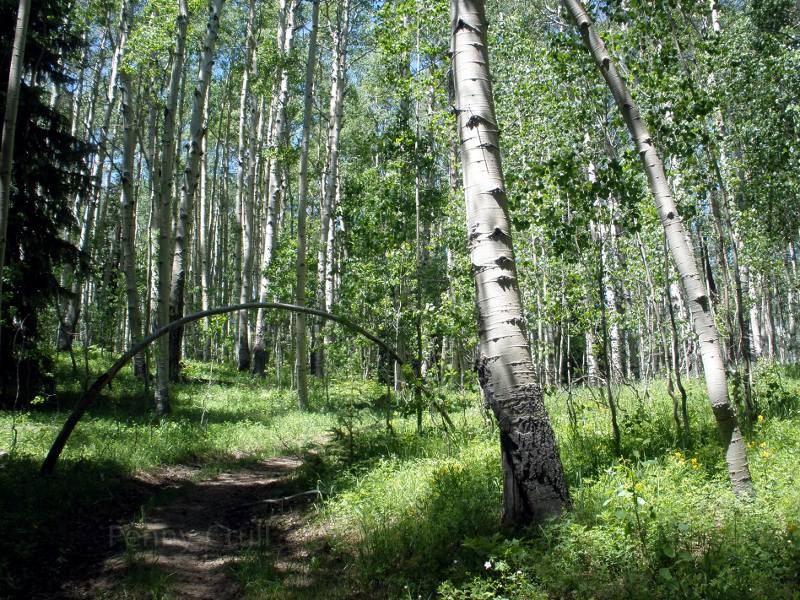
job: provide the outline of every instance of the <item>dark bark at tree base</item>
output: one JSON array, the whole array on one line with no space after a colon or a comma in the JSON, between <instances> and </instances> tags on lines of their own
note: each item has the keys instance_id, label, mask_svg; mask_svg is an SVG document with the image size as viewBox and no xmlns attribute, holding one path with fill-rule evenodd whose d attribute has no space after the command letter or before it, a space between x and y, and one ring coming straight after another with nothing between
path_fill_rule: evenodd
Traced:
<instances>
[{"instance_id":1,"label":"dark bark at tree base","mask_svg":"<svg viewBox=\"0 0 800 600\"><path fill-rule=\"evenodd\" d=\"M310 354L310 371L312 375L319 379L325 378L325 367L324 352L320 349L315 349Z\"/></svg>"},{"instance_id":2,"label":"dark bark at tree base","mask_svg":"<svg viewBox=\"0 0 800 600\"><path fill-rule=\"evenodd\" d=\"M183 334L183 328L176 328L169 333L169 381L176 382L180 381L181 375L181 350ZM182 310L179 312L171 312L170 321L174 321L182 317Z\"/></svg>"},{"instance_id":3,"label":"dark bark at tree base","mask_svg":"<svg viewBox=\"0 0 800 600\"><path fill-rule=\"evenodd\" d=\"M80 308L74 303L70 302L68 306L67 311L63 318L59 324L56 347L59 352L71 352L74 340L77 336L77 324L80 314Z\"/></svg>"},{"instance_id":4,"label":"dark bark at tree base","mask_svg":"<svg viewBox=\"0 0 800 600\"><path fill-rule=\"evenodd\" d=\"M246 372L250 370L251 364L251 355L249 347L246 345L240 345L237 354L237 370L240 372Z\"/></svg>"},{"instance_id":5,"label":"dark bark at tree base","mask_svg":"<svg viewBox=\"0 0 800 600\"><path fill-rule=\"evenodd\" d=\"M256 344L253 349L252 360L252 374L262 377L266 377L266 365L268 361L268 354L264 345Z\"/></svg>"},{"instance_id":6,"label":"dark bark at tree base","mask_svg":"<svg viewBox=\"0 0 800 600\"><path fill-rule=\"evenodd\" d=\"M502 523L504 527L522 526L541 521L559 514L566 508L571 508L570 494L563 476L559 453L554 433L545 412L542 388L535 384L521 387L514 397L499 400L492 392L490 381L491 374L486 355L477 360L478 377L487 401L499 423L504 485Z\"/></svg>"}]
</instances>

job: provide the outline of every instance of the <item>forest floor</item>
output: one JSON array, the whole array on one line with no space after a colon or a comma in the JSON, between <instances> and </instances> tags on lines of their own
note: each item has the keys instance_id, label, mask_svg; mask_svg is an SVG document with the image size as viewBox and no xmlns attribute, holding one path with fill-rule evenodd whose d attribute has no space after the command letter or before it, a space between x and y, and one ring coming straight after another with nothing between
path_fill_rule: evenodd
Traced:
<instances>
[{"instance_id":1,"label":"forest floor","mask_svg":"<svg viewBox=\"0 0 800 600\"><path fill-rule=\"evenodd\" d=\"M298 456L281 456L229 468L204 479L201 465L177 465L140 476L142 483L156 490L146 503L150 508L143 511L138 519L119 527L115 532L122 543L118 551L103 561L100 573L89 581L75 584L70 594L77 598L114 597L129 595L139 588L180 598L224 600L243 596L243 590L233 576L233 568L247 550L253 547L268 547L275 556L280 557L279 566L300 586L311 586L307 565L310 536L307 509L315 495L296 491L295 475L302 462Z\"/></svg>"},{"instance_id":2,"label":"forest floor","mask_svg":"<svg viewBox=\"0 0 800 600\"><path fill-rule=\"evenodd\" d=\"M456 430L446 430L437 414L425 412L423 432L417 431L412 396L397 396L387 409L384 388L376 383L345 379L316 385L310 398L311 410L298 411L294 392L217 365L189 363L184 371L188 381L175 386L171 415L154 419L139 382L126 371L75 429L53 477L39 478L38 466L84 384L64 361L58 365L59 394L25 411L0 411L0 449L10 453L0 465L0 599L100 598L106 600L243 599L252 600L494 598L541 600L560 598L796 598L800 583L800 481L800 368L761 364L756 374L757 419L743 425L757 498L743 502L731 493L722 450L701 381L688 380L691 435L686 441L677 433L672 402L662 380L615 388L622 436L620 449L614 445L604 398L598 388L550 389L546 399L574 505L572 511L536 527L509 532L499 528L502 487L496 425L481 409L475 388L441 391ZM90 370L99 374L110 359L93 355Z\"/></svg>"}]
</instances>

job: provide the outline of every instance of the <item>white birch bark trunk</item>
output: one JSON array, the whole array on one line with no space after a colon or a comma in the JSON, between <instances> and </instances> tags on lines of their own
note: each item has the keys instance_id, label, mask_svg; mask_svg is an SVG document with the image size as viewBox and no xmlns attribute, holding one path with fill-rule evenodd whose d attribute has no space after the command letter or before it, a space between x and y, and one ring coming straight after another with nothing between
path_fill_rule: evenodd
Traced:
<instances>
[{"instance_id":1,"label":"white birch bark trunk","mask_svg":"<svg viewBox=\"0 0 800 600\"><path fill-rule=\"evenodd\" d=\"M285 62L293 47L295 19L298 3L294 0L279 0L281 5L279 9L283 16L278 34L279 66L276 79L279 83L272 103L275 117L270 135L270 148L272 157L270 162L266 220L259 283L259 302L266 302L269 289L268 272L277 242L281 160L279 155L281 146L285 141L287 106L289 98L289 74ZM260 308L257 313L255 341L253 351L253 372L264 377L266 364L266 311Z\"/></svg>"},{"instance_id":2,"label":"white birch bark trunk","mask_svg":"<svg viewBox=\"0 0 800 600\"><path fill-rule=\"evenodd\" d=\"M15 135L25 48L31 0L20 0L18 10L6 96L2 134L2 140L0 144L0 320L3 314L2 309L3 287L2 271L5 265L5 255L7 240L7 234L11 197L11 184Z\"/></svg>"},{"instance_id":3,"label":"white birch bark trunk","mask_svg":"<svg viewBox=\"0 0 800 600\"><path fill-rule=\"evenodd\" d=\"M120 242L127 303L127 324L131 347L141 341L143 335L141 309L139 300L138 283L135 260L135 213L136 199L133 181L134 175L134 157L136 145L137 129L132 102L130 77L123 71L120 75L120 91L123 122L121 196L120 218L121 222ZM145 377L145 368L144 355L140 353L133 358L134 374Z\"/></svg>"},{"instance_id":4,"label":"white birch bark trunk","mask_svg":"<svg viewBox=\"0 0 800 600\"><path fill-rule=\"evenodd\" d=\"M319 0L312 0L312 13L305 81L303 117L303 125L300 149L297 231L298 246L296 268L295 304L301 307L305 306L307 267L306 259L307 235L306 225L307 219L308 173L308 157L310 140L314 87L314 76L317 60L317 40L319 13ZM308 407L308 351L306 325L306 317L304 313L297 313L295 323L297 384L299 408L303 410Z\"/></svg>"},{"instance_id":5,"label":"white birch bark trunk","mask_svg":"<svg viewBox=\"0 0 800 600\"><path fill-rule=\"evenodd\" d=\"M754 360L759 359L763 354L762 328L760 318L760 300L759 295L756 289L755 278L751 277L748 288L749 294L749 298L751 305L749 311L749 317L753 350L752 356Z\"/></svg>"},{"instance_id":6,"label":"white birch bark trunk","mask_svg":"<svg viewBox=\"0 0 800 600\"><path fill-rule=\"evenodd\" d=\"M716 327L711 312L710 302L695 262L691 246L687 242L686 233L665 174L663 164L656 150L651 136L627 87L618 72L592 22L579 0L561 0L575 21L586 45L612 93L635 144L650 184L658 214L665 231L671 255L676 264L691 311L694 328L698 338L710 403L724 443L729 476L734 493L748 495L753 494L745 446L739 427L736 413L729 400L726 374Z\"/></svg>"},{"instance_id":7,"label":"white birch bark trunk","mask_svg":"<svg viewBox=\"0 0 800 600\"><path fill-rule=\"evenodd\" d=\"M203 135L201 142L201 160L200 165L198 230L197 237L197 252L199 264L199 289L201 310L205 311L209 309L209 289L211 278L211 255L209 243L209 239L214 239L214 193L218 168L219 146L222 142L218 137L217 152L213 167L214 184L212 186L212 192L209 197L207 184L208 154L208 135ZM206 323L206 329L203 336L203 360L210 360L211 340L210 328L211 324L210 318ZM209 123L208 97L205 104L205 111L204 122ZM207 90L207 96L210 95L210 86ZM222 107L224 115L225 106L224 102ZM221 124L224 119L219 119Z\"/></svg>"},{"instance_id":8,"label":"white birch bark trunk","mask_svg":"<svg viewBox=\"0 0 800 600\"><path fill-rule=\"evenodd\" d=\"M156 302L157 327L162 327L168 324L170 316L169 311L173 253L172 224L172 213L176 136L176 115L180 92L188 24L188 9L186 0L179 0L179 12L176 22L176 42L169 82L167 100L165 105L160 157L159 188L156 193L155 204L157 211L158 230ZM169 398L169 338L166 336L159 339L157 347L156 366L155 408L157 415L170 411Z\"/></svg>"},{"instance_id":9,"label":"white birch bark trunk","mask_svg":"<svg viewBox=\"0 0 800 600\"><path fill-rule=\"evenodd\" d=\"M235 286L240 302L250 301L250 273L252 262L247 263L247 257L252 255L252 241L251 222L247 208L252 212L252 203L245 199L245 175L247 166L246 147L246 118L250 71L253 65L255 48L254 32L255 0L250 0L246 36L247 40L245 63L242 78L242 84L240 97L237 160L238 167L236 196L237 236L235 242L236 279ZM248 316L247 311L241 311L238 315L236 350L237 367L239 371L249 370L251 361Z\"/></svg>"},{"instance_id":10,"label":"white birch bark trunk","mask_svg":"<svg viewBox=\"0 0 800 600\"><path fill-rule=\"evenodd\" d=\"M323 195L321 207L321 221L317 265L317 305L323 310L327 310L325 293L327 268L327 248L338 169L339 139L342 117L344 88L346 83L346 57L349 33L349 16L350 0L341 0L336 29L334 30L331 89L329 111L326 165L323 180ZM324 373L323 324L318 324L314 329L314 347L312 363L315 377L323 377Z\"/></svg>"},{"instance_id":11,"label":"white birch bark trunk","mask_svg":"<svg viewBox=\"0 0 800 600\"><path fill-rule=\"evenodd\" d=\"M455 106L460 137L467 219L467 232L476 291L480 356L478 362L478 374L488 402L499 422L504 479L503 523L511 525L536 521L557 513L571 505L554 434L544 405L541 387L536 383L533 363L526 333L511 236L511 225L500 159L499 132L495 117L486 44L487 26L483 0L451 0L452 68L455 93Z\"/></svg>"},{"instance_id":12,"label":"white birch bark trunk","mask_svg":"<svg viewBox=\"0 0 800 600\"><path fill-rule=\"evenodd\" d=\"M194 198L198 185L198 177L203 151L203 140L206 134L206 124L204 120L206 99L212 75L212 69L221 13L225 0L212 0L209 9L209 16L200 59L200 66L193 94L193 104L189 129L190 137L188 153L184 170L178 217L176 222L170 296L170 321L177 320L183 316L185 301L184 297L187 265L187 251L190 246L192 227L191 219L194 214ZM170 379L175 382L179 376L183 328L176 328L170 334Z\"/></svg>"}]
</instances>

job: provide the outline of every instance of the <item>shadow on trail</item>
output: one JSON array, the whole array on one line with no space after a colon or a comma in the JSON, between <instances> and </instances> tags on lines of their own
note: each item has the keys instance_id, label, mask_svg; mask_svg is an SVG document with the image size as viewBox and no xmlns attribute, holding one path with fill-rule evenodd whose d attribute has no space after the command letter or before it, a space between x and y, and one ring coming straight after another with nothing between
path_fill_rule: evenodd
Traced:
<instances>
[{"instance_id":1,"label":"shadow on trail","mask_svg":"<svg viewBox=\"0 0 800 600\"><path fill-rule=\"evenodd\" d=\"M306 525L300 511L316 498L313 494L296 494L301 483L293 476L302 462L296 457L279 457L270 460L166 466L156 473L134 478L115 475L115 463L65 463L55 476L45 479L37 477L38 464L31 461L15 461L0 473L0 527L5 535L0 538L0 598L85 598L147 595L158 590L185 598L237 598L243 593L236 576L236 564L242 555L257 549L281 557L294 557L295 549L286 546L291 532ZM208 469L218 469L217 474L205 480L197 480Z\"/></svg>"},{"instance_id":2,"label":"shadow on trail","mask_svg":"<svg viewBox=\"0 0 800 600\"><path fill-rule=\"evenodd\" d=\"M119 543L111 534L114 528L133 519L143 502L156 491L157 487L145 481L121 476L115 462L68 463L53 477L45 479L38 476L39 462L28 459L14 459L0 471L0 556L0 598L51 598L70 597L66 590L76 581L96 573L109 552L119 548Z\"/></svg>"},{"instance_id":3,"label":"shadow on trail","mask_svg":"<svg viewBox=\"0 0 800 600\"><path fill-rule=\"evenodd\" d=\"M280 543L271 515L293 510L305 497L280 501L295 490L291 475L301 463L296 458L280 457L222 472L207 480L193 481L198 472L197 468L182 466L165 469L161 475L160 492L151 499L150 504L136 521L118 529L115 533L126 549L108 561L104 572L92 585L94 593L105 591L137 593L132 577L144 567L164 575L167 589L182 598L233 598L241 596L241 588L230 576L230 571L242 553L253 547L268 548Z\"/></svg>"}]
</instances>

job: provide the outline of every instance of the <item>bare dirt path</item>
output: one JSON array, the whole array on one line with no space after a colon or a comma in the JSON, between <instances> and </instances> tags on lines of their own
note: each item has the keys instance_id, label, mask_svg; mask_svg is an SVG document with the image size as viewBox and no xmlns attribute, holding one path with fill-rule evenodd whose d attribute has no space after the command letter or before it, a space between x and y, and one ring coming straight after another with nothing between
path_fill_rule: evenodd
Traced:
<instances>
[{"instance_id":1,"label":"bare dirt path","mask_svg":"<svg viewBox=\"0 0 800 600\"><path fill-rule=\"evenodd\" d=\"M224 600L242 597L243 591L231 575L232 568L247 548L267 547L276 560L275 564L295 586L304 587L307 570L304 529L307 524L305 509L314 497L311 493L298 493L292 478L302 462L299 458L284 456L259 462L239 465L206 479L199 479L200 466L178 466L165 469L155 475L143 476L146 483L157 488L154 507L144 507L140 518L111 532L117 539L117 552L105 561L99 576L73 589L72 597L130 597L132 592L161 588L169 597Z\"/></svg>"}]
</instances>

